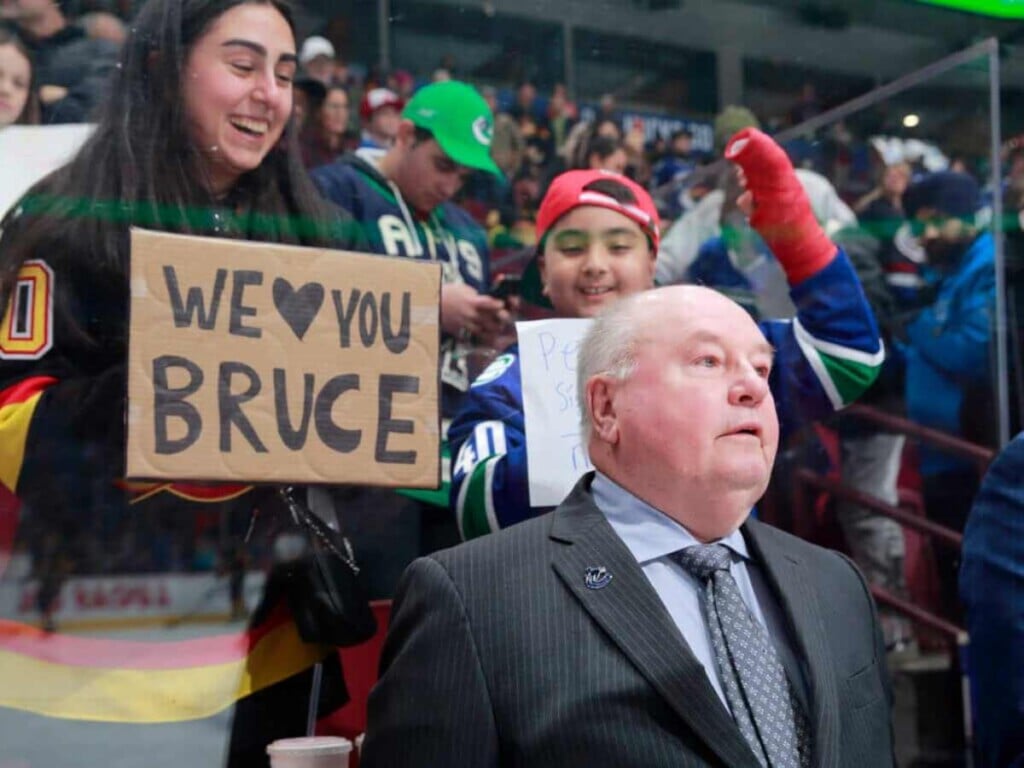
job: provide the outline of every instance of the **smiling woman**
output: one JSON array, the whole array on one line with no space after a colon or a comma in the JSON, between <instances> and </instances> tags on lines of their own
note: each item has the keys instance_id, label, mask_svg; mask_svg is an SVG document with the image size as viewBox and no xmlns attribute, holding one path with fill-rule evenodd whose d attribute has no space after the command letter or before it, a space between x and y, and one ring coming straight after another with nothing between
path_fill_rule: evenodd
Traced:
<instances>
[{"instance_id":1,"label":"smiling woman","mask_svg":"<svg viewBox=\"0 0 1024 768\"><path fill-rule=\"evenodd\" d=\"M295 44L290 8L279 0L149 0L138 12L95 132L71 162L33 188L1 222L0 252L0 358L0 508L15 498L34 514L20 538L35 554L35 577L47 586L34 601L49 628L64 578L75 577L89 552L113 580L131 569L137 531L201 530L214 519L237 564L271 550L286 514L276 493L260 493L246 486L220 487L124 483L127 335L131 225L170 232L359 250L357 232L340 212L320 202L300 163L291 123ZM323 645L303 643L290 616L291 594L270 593L248 626L222 638L231 651L234 679L221 664L196 668L196 644L162 636L160 645L133 642L131 654L160 659L159 668L187 675L193 692L202 692L218 675L226 697L208 714L238 701L234 718L188 717L200 723L191 731L131 727L181 720L180 711L151 674L132 675L134 699L122 681L133 660L106 648L102 640L62 645L72 651L58 659L48 656L53 693L0 703L0 736L5 755L53 765L56 753L73 754L84 764L112 764L116 756L102 751L120 743L141 755L189 744L194 763L199 764L258 765L270 740L304 733L313 663L324 659L321 711L331 711L346 700L337 657ZM38 663L39 649L51 639L23 626L25 615L0 614L0 640L18 638L0 662L1 675L18 675ZM87 712L70 714L62 704L71 688L89 702ZM284 672L274 658L292 659ZM138 622L142 610L124 616Z\"/></svg>"}]
</instances>

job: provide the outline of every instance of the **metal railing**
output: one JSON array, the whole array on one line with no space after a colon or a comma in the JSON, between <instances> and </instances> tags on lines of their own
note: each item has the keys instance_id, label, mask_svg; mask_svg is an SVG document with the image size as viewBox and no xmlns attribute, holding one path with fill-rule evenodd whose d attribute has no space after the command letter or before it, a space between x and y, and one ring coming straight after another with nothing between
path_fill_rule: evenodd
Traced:
<instances>
[{"instance_id":1,"label":"metal railing","mask_svg":"<svg viewBox=\"0 0 1024 768\"><path fill-rule=\"evenodd\" d=\"M796 468L793 472L794 509L807 510L809 489L826 492L838 499L846 500L894 520L902 526L923 534L944 547L960 549L963 539L962 532L946 527L864 492L848 486L837 480L819 475L805 468ZM922 426L908 419L891 414L870 406L855 403L844 410L844 415L857 417L873 424L883 431L904 435L910 439L929 444L947 453L969 460L976 465L980 478L997 453L991 449L934 429ZM935 614L887 592L871 587L876 598L917 623L930 627L954 643L967 636L965 630Z\"/></svg>"},{"instance_id":2,"label":"metal railing","mask_svg":"<svg viewBox=\"0 0 1024 768\"><path fill-rule=\"evenodd\" d=\"M849 501L895 521L905 528L914 530L942 546L959 550L963 541L962 533L939 524L830 478L824 477L804 468L796 468L792 473L794 509L800 514L809 508L809 491L813 489L831 494L835 498ZM967 765L972 764L973 733L969 685L965 660L969 658L969 637L966 629L906 599L874 585L869 588L877 602L938 634L949 642L950 652L956 654L961 664L962 719ZM873 424L883 431L901 434L920 443L927 443L947 453L972 461L981 477L995 457L996 451L866 405L854 404L844 410L844 415L855 416Z\"/></svg>"}]
</instances>

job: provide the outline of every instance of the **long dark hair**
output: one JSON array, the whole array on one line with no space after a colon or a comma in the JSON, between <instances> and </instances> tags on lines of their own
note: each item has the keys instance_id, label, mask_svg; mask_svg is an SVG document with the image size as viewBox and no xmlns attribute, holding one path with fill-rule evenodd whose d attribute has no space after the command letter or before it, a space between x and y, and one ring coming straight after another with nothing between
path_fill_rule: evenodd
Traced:
<instances>
[{"instance_id":1,"label":"long dark hair","mask_svg":"<svg viewBox=\"0 0 1024 768\"><path fill-rule=\"evenodd\" d=\"M230 210L214 199L206 184L198 151L189 137L182 95L185 69L192 47L220 15L241 3L268 4L280 12L294 32L293 14L287 0L148 0L137 13L100 113L97 128L75 158L35 187L7 216L2 226L9 242L0 243L0 316L20 265L34 254L60 252L72 244L76 253L87 252L91 269L109 272L111 279L127 279L129 225L179 233L208 234L284 243L351 247L354 235L351 223L318 196L301 163L290 119L279 144L269 152L259 167L241 176L231 194Z\"/></svg>"},{"instance_id":2,"label":"long dark hair","mask_svg":"<svg viewBox=\"0 0 1024 768\"><path fill-rule=\"evenodd\" d=\"M14 30L0 26L0 46L13 46L29 63L30 78L28 85L28 95L26 103L14 124L25 125L32 125L40 123L40 105L36 91L36 76L34 56L21 38Z\"/></svg>"}]
</instances>

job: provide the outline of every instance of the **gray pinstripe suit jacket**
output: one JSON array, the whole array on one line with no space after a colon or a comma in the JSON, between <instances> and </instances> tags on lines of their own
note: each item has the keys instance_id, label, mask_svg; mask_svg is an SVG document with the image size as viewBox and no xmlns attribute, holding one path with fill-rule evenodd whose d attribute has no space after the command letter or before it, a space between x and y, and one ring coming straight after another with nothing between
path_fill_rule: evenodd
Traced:
<instances>
[{"instance_id":1,"label":"gray pinstripe suit jacket","mask_svg":"<svg viewBox=\"0 0 1024 768\"><path fill-rule=\"evenodd\" d=\"M726 766L759 768L754 757L635 560L591 500L588 475L554 513L413 562L400 583L381 663L381 677L369 700L369 723L361 763L364 768L411 766L521 766L525 767ZM779 600L808 682L817 766L876 768L893 765L889 687L874 607L861 576L847 559L751 520L743 527L751 552ZM604 565L614 576L603 589L588 589L583 578L588 567Z\"/></svg>"}]
</instances>

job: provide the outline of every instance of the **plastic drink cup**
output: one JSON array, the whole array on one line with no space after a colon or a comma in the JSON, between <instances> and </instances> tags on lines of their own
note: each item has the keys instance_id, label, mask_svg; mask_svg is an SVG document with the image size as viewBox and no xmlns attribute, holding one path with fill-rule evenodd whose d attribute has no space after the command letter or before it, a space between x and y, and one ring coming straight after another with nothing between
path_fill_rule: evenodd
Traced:
<instances>
[{"instance_id":1,"label":"plastic drink cup","mask_svg":"<svg viewBox=\"0 0 1024 768\"><path fill-rule=\"evenodd\" d=\"M272 768L349 768L352 743L347 739L340 737L322 736L279 739L267 746L266 751L269 756Z\"/></svg>"}]
</instances>

